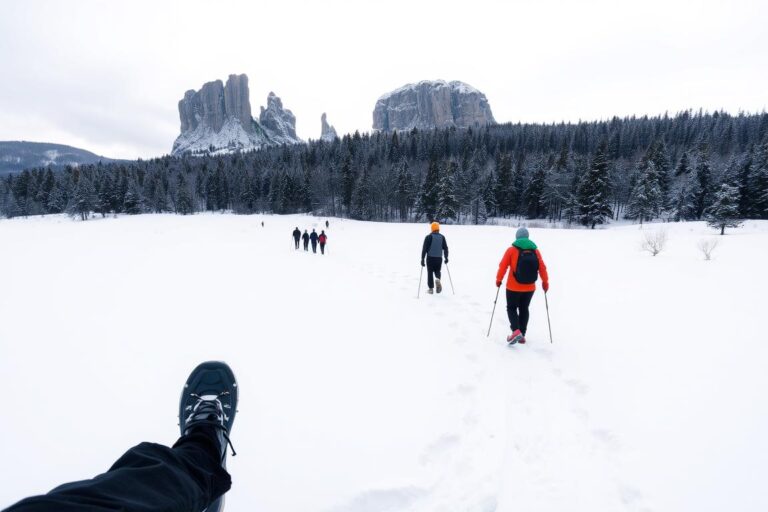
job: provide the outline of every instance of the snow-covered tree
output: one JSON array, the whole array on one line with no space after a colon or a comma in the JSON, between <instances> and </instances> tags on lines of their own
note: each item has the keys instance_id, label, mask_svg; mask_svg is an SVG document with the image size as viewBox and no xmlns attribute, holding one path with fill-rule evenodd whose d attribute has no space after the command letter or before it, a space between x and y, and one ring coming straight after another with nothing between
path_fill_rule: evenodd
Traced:
<instances>
[{"instance_id":1,"label":"snow-covered tree","mask_svg":"<svg viewBox=\"0 0 768 512\"><path fill-rule=\"evenodd\" d=\"M625 217L629 219L637 219L641 224L645 221L651 221L659 216L662 210L663 194L662 188L655 164L652 160L646 160L642 165L628 202Z\"/></svg>"},{"instance_id":2,"label":"snow-covered tree","mask_svg":"<svg viewBox=\"0 0 768 512\"><path fill-rule=\"evenodd\" d=\"M580 223L593 229L598 224L607 223L612 217L613 212L611 208L609 173L609 166L607 158L607 143L603 141L598 148L589 170L581 177L578 189L577 201L578 209L578 219Z\"/></svg>"},{"instance_id":3,"label":"snow-covered tree","mask_svg":"<svg viewBox=\"0 0 768 512\"><path fill-rule=\"evenodd\" d=\"M720 188L714 195L714 200L712 204L708 209L706 213L706 219L709 226L715 228L720 229L720 234L723 235L726 227L738 228L742 223L739 216L739 193L737 188L726 183L723 183Z\"/></svg>"}]
</instances>

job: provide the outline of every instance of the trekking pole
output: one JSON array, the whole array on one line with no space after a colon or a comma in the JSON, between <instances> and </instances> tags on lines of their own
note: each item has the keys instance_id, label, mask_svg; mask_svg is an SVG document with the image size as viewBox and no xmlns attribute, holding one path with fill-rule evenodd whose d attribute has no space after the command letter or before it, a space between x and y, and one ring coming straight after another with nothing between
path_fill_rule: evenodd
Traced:
<instances>
[{"instance_id":1,"label":"trekking pole","mask_svg":"<svg viewBox=\"0 0 768 512\"><path fill-rule=\"evenodd\" d=\"M550 319L549 312L547 294L546 290L544 294L545 296L545 302L547 315L549 331L551 345L553 343L552 336Z\"/></svg>"},{"instance_id":2,"label":"trekking pole","mask_svg":"<svg viewBox=\"0 0 768 512\"><path fill-rule=\"evenodd\" d=\"M421 268L419 282L419 286L417 292L417 300L420 296L420 291L423 273L424 267L422 266Z\"/></svg>"},{"instance_id":3,"label":"trekking pole","mask_svg":"<svg viewBox=\"0 0 768 512\"><path fill-rule=\"evenodd\" d=\"M497 286L497 291L493 306L493 308L491 318L487 335L487 337L489 337L492 325L493 318L495 313L495 309L499 294L501 286L499 286L498 288Z\"/></svg>"},{"instance_id":4,"label":"trekking pole","mask_svg":"<svg viewBox=\"0 0 768 512\"><path fill-rule=\"evenodd\" d=\"M446 268L448 272L449 278L449 280L451 284L453 295L455 295L455 291L449 267L447 263L446 264Z\"/></svg>"}]
</instances>

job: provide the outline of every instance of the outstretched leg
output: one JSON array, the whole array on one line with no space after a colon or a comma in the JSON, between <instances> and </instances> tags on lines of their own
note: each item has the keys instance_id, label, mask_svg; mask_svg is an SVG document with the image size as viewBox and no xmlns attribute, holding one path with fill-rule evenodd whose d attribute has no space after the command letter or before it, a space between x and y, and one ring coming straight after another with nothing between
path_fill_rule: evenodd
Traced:
<instances>
[{"instance_id":1,"label":"outstretched leg","mask_svg":"<svg viewBox=\"0 0 768 512\"><path fill-rule=\"evenodd\" d=\"M228 437L235 415L237 402L237 387L231 370L225 363L210 362L199 365L191 374L184 389L180 409L180 423L182 435L173 447L150 443L142 443L130 449L106 472L91 479L64 484L43 495L24 499L3 512L113 512L117 510L131 512L201 512L205 509L214 512L220 510L222 496L231 488L231 479L224 466Z\"/></svg>"}]
</instances>

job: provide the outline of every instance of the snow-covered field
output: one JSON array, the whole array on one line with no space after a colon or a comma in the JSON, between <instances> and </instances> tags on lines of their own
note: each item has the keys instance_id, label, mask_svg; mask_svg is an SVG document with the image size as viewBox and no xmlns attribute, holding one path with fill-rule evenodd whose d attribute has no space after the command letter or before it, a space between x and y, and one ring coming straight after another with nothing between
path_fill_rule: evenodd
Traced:
<instances>
[{"instance_id":1,"label":"snow-covered field","mask_svg":"<svg viewBox=\"0 0 768 512\"><path fill-rule=\"evenodd\" d=\"M293 252L290 236L293 227L319 229L325 218L217 215L150 215L76 222L64 217L0 220L0 385L3 411L0 426L0 508L63 482L90 477L107 469L126 448L143 440L172 443L177 436L176 411L180 388L189 371L203 359L224 359L236 370L242 400L231 438L239 454L228 461L235 485L227 500L227 511L365 512L388 511L759 511L768 510L768 332L766 325L768 223L751 222L721 238L712 261L705 261L695 245L715 232L698 223L668 225L668 248L655 258L639 250L641 232L636 225L597 230L531 230L551 271L549 298L554 344L549 343L543 294L534 295L528 345L508 347L504 298L500 296L490 339L485 337L494 297L496 264L514 236L511 227L444 226L456 294L446 293L416 299L420 249L427 226L364 223L331 219L327 256Z\"/></svg>"}]
</instances>

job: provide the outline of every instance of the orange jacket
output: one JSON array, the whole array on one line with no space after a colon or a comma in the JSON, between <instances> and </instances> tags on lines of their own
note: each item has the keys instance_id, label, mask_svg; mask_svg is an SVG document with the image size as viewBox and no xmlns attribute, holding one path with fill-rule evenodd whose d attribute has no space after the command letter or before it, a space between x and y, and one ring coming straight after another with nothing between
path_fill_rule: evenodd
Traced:
<instances>
[{"instance_id":1,"label":"orange jacket","mask_svg":"<svg viewBox=\"0 0 768 512\"><path fill-rule=\"evenodd\" d=\"M506 290L521 292L535 291L536 287L535 283L525 284L518 283L515 278L513 272L517 265L519 250L516 246L511 246L506 251L500 262L496 278L497 282L502 281L508 269L511 269L507 281ZM548 275L546 266L542 257L538 249L534 250L539 261L539 272L542 282L548 282Z\"/></svg>"}]
</instances>

